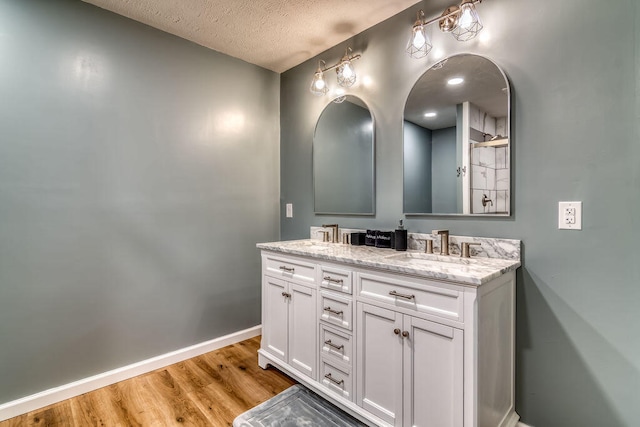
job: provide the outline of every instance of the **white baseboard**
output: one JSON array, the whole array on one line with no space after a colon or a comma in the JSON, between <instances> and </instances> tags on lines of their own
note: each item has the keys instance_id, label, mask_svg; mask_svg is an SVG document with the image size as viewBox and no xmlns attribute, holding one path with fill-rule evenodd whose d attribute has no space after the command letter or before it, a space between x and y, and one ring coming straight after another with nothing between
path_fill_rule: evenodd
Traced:
<instances>
[{"instance_id":1,"label":"white baseboard","mask_svg":"<svg viewBox=\"0 0 640 427\"><path fill-rule=\"evenodd\" d=\"M132 364L51 389L9 402L0 405L0 422L82 394L143 374L183 361L256 336L261 335L261 325L254 327L181 349Z\"/></svg>"},{"instance_id":2,"label":"white baseboard","mask_svg":"<svg viewBox=\"0 0 640 427\"><path fill-rule=\"evenodd\" d=\"M525 424L522 422L518 422L517 427L533 427L531 426L530 426L526 424Z\"/></svg>"}]
</instances>

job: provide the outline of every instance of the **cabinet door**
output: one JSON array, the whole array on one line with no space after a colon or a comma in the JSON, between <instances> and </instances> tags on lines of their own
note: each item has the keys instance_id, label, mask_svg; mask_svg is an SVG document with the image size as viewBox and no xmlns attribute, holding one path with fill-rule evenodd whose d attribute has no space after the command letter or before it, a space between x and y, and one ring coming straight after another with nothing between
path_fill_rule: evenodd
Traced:
<instances>
[{"instance_id":1,"label":"cabinet door","mask_svg":"<svg viewBox=\"0 0 640 427\"><path fill-rule=\"evenodd\" d=\"M402 326L402 315L396 312L362 303L357 303L357 388L356 393L358 405L387 422L396 426L402 426L402 365L403 339L400 333Z\"/></svg>"},{"instance_id":2,"label":"cabinet door","mask_svg":"<svg viewBox=\"0 0 640 427\"><path fill-rule=\"evenodd\" d=\"M316 312L316 290L296 284L289 283L291 297L290 301L289 336L289 362L292 366L313 379L316 379L317 363L318 352L317 345L317 329L318 331Z\"/></svg>"},{"instance_id":3,"label":"cabinet door","mask_svg":"<svg viewBox=\"0 0 640 427\"><path fill-rule=\"evenodd\" d=\"M263 276L263 325L262 348L286 363L288 356L288 306L289 298L288 285L285 281L267 276Z\"/></svg>"},{"instance_id":4,"label":"cabinet door","mask_svg":"<svg viewBox=\"0 0 640 427\"><path fill-rule=\"evenodd\" d=\"M405 425L420 427L463 427L463 331L436 323L408 316L404 316L404 328L409 334L404 341L404 409Z\"/></svg>"}]
</instances>

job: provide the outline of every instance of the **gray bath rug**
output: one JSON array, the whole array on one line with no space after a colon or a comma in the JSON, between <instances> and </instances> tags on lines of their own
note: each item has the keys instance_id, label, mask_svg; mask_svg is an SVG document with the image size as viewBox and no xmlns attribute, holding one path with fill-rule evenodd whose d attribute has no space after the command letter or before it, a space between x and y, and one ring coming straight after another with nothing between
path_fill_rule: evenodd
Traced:
<instances>
[{"instance_id":1,"label":"gray bath rug","mask_svg":"<svg viewBox=\"0 0 640 427\"><path fill-rule=\"evenodd\" d=\"M276 396L240 415L234 420L233 427L288 427L311 426L344 427L361 427L365 425L304 387L300 385L294 385Z\"/></svg>"}]
</instances>

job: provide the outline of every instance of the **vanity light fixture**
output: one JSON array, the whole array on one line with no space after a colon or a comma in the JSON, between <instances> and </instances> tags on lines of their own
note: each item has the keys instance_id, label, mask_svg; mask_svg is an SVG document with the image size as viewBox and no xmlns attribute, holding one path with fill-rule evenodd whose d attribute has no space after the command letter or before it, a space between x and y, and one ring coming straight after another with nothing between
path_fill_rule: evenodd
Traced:
<instances>
[{"instance_id":1,"label":"vanity light fixture","mask_svg":"<svg viewBox=\"0 0 640 427\"><path fill-rule=\"evenodd\" d=\"M467 41L473 39L482 29L483 27L474 4L481 3L482 0L462 0L462 4L449 7L439 16L426 21L423 10L420 10L417 15L417 20L411 30L411 37L406 49L410 56L414 58L421 58L426 56L433 47L426 31L426 27L431 24L437 22L441 31L452 34L454 38L459 41Z\"/></svg>"},{"instance_id":2,"label":"vanity light fixture","mask_svg":"<svg viewBox=\"0 0 640 427\"><path fill-rule=\"evenodd\" d=\"M432 50L432 44L426 30L424 10L420 10L417 14L417 19L412 29L412 34L406 49L410 56L417 59L424 57Z\"/></svg>"},{"instance_id":3,"label":"vanity light fixture","mask_svg":"<svg viewBox=\"0 0 640 427\"><path fill-rule=\"evenodd\" d=\"M437 116L437 113L435 112L428 112L424 114L424 117L428 118L432 118Z\"/></svg>"},{"instance_id":4,"label":"vanity light fixture","mask_svg":"<svg viewBox=\"0 0 640 427\"><path fill-rule=\"evenodd\" d=\"M466 41L472 39L482 30L483 26L480 20L473 1L468 0L461 3L458 21L458 25L453 29L452 34L454 38L459 41Z\"/></svg>"},{"instance_id":5,"label":"vanity light fixture","mask_svg":"<svg viewBox=\"0 0 640 427\"><path fill-rule=\"evenodd\" d=\"M330 90L324 76L325 72L335 69L337 74L337 81L340 86L345 87L351 87L356 81L357 77L352 62L355 60L360 59L361 54L351 55L352 50L351 48L347 48L344 55L338 63L327 67L325 61L321 60L319 62L318 68L314 74L310 88L311 93L317 96L323 96ZM341 91L340 95L337 99L342 98L344 101L344 91Z\"/></svg>"},{"instance_id":6,"label":"vanity light fixture","mask_svg":"<svg viewBox=\"0 0 640 427\"><path fill-rule=\"evenodd\" d=\"M325 61L320 60L319 63L318 68L314 75L310 88L311 93L317 96L321 96L327 93L329 89L324 79L324 71L321 65Z\"/></svg>"}]
</instances>

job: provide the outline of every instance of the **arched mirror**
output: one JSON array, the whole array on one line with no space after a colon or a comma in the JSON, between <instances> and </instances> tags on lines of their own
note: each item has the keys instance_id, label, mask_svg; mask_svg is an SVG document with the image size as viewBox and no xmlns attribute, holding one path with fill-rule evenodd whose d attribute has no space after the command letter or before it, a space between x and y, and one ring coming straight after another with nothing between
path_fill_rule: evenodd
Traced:
<instances>
[{"instance_id":1,"label":"arched mirror","mask_svg":"<svg viewBox=\"0 0 640 427\"><path fill-rule=\"evenodd\" d=\"M483 215L509 215L511 202L510 119L510 92L508 80L502 70L489 60L478 55L464 54L450 57L434 65L419 78L409 95L405 106L403 129L403 209L405 214L426 215L430 214Z\"/></svg>"},{"instance_id":2,"label":"arched mirror","mask_svg":"<svg viewBox=\"0 0 640 427\"><path fill-rule=\"evenodd\" d=\"M374 162L374 124L372 115L366 104L360 99L351 95L347 95L327 105L321 114L316 125L313 142L313 162L314 208L316 214L373 215L375 207Z\"/></svg>"}]
</instances>

